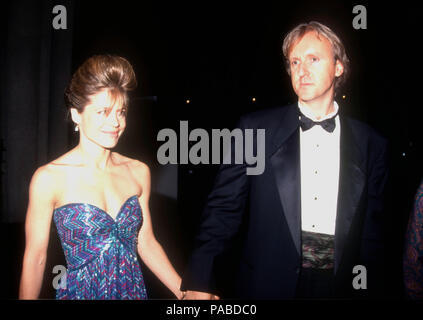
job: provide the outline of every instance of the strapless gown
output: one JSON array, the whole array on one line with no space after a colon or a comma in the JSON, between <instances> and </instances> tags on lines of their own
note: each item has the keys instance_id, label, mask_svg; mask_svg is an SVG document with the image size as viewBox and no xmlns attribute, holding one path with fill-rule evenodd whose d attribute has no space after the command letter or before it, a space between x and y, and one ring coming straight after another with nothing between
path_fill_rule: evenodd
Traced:
<instances>
[{"instance_id":1,"label":"strapless gown","mask_svg":"<svg viewBox=\"0 0 423 320\"><path fill-rule=\"evenodd\" d=\"M60 238L67 264L66 282L56 290L56 299L148 299L142 273L137 257L137 236L142 223L142 213L138 198L134 195L126 200L120 209L115 219L103 210L93 205L85 203L70 203L55 209L53 214L53 218Z\"/></svg>"}]
</instances>

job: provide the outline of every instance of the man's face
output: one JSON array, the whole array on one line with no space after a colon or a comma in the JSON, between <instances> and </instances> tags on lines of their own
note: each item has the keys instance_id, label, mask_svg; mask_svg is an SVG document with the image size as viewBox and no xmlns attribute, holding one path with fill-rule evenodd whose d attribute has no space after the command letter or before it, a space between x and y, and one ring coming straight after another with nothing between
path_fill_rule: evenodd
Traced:
<instances>
[{"instance_id":1,"label":"man's face","mask_svg":"<svg viewBox=\"0 0 423 320\"><path fill-rule=\"evenodd\" d=\"M320 36L320 39L315 31L306 33L300 41L293 46L289 55L289 59L292 85L295 92L301 102L316 102L323 101L327 98L333 99L334 91L334 83L335 77L342 75L343 69L343 65L339 60L335 60L331 44L325 37Z\"/></svg>"}]
</instances>

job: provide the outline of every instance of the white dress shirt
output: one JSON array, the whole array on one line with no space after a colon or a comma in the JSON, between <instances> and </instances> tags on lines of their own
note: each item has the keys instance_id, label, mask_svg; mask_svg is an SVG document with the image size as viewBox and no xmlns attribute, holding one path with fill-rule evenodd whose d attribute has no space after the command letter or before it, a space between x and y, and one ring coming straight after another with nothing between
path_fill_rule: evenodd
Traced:
<instances>
[{"instance_id":1,"label":"white dress shirt","mask_svg":"<svg viewBox=\"0 0 423 320\"><path fill-rule=\"evenodd\" d=\"M335 118L336 127L332 133L328 132L319 125L315 125L307 131L303 131L300 126L301 197L301 223L303 231L307 231L333 235L335 234L335 225L337 209L337 205L339 178L340 152L340 125L339 114ZM317 120L309 108L298 103L300 111L306 116L315 121L322 121L332 117L337 113L339 108L338 104L334 100L334 111L321 119Z\"/></svg>"}]
</instances>

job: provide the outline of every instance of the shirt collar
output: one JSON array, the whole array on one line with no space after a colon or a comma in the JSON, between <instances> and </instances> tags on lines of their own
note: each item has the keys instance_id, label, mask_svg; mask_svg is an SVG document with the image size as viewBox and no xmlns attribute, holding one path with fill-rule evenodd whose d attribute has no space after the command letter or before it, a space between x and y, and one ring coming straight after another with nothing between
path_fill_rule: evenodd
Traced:
<instances>
[{"instance_id":1,"label":"shirt collar","mask_svg":"<svg viewBox=\"0 0 423 320\"><path fill-rule=\"evenodd\" d=\"M299 101L298 102L298 106L301 112L302 113L307 117L313 120L314 121L318 122L331 118L335 115L336 115L339 109L339 107L336 101L333 102L334 107L334 111L322 117L321 119L317 120L314 114L310 108L304 105Z\"/></svg>"}]
</instances>

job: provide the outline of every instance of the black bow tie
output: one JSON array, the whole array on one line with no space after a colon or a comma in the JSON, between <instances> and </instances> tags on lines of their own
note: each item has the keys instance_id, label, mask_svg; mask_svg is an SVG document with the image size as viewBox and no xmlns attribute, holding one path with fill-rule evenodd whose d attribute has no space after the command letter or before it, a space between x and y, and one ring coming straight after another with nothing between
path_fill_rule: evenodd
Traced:
<instances>
[{"instance_id":1,"label":"black bow tie","mask_svg":"<svg viewBox=\"0 0 423 320\"><path fill-rule=\"evenodd\" d=\"M315 121L307 117L303 114L300 111L299 116L300 125L303 131L305 131L311 128L315 125L321 125L323 129L324 129L328 132L333 132L336 126L335 121L336 114L331 118L321 121Z\"/></svg>"}]
</instances>

